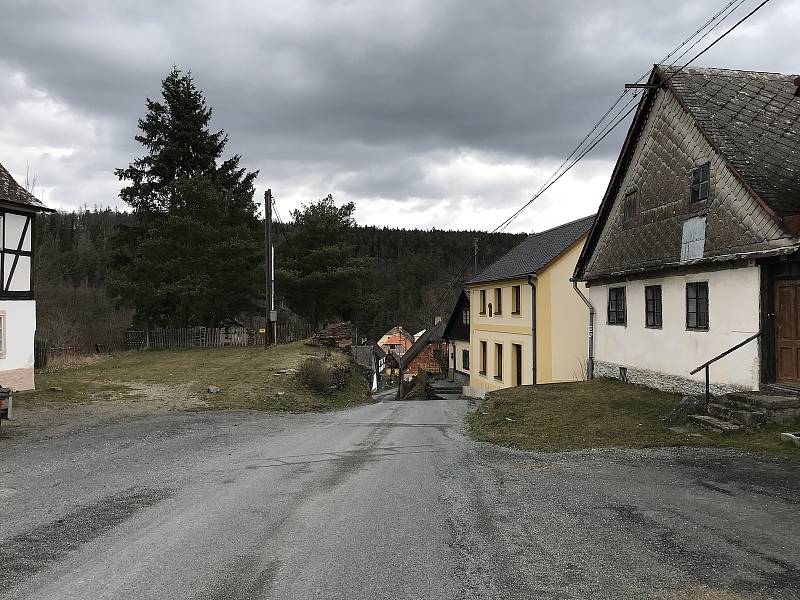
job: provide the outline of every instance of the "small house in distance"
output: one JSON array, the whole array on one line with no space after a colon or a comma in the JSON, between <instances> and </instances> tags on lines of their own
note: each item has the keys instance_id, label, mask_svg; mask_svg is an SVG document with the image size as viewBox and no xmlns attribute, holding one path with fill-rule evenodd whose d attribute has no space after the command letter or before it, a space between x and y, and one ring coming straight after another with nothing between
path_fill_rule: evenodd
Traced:
<instances>
[{"instance_id":1,"label":"small house in distance","mask_svg":"<svg viewBox=\"0 0 800 600\"><path fill-rule=\"evenodd\" d=\"M489 391L513 386L581 380L586 377L589 311L570 280L584 241L594 219L593 215L530 236L468 282L470 314L470 383L465 391L466 395L482 396Z\"/></svg>"},{"instance_id":2,"label":"small house in distance","mask_svg":"<svg viewBox=\"0 0 800 600\"><path fill-rule=\"evenodd\" d=\"M442 337L447 344L448 358L448 364L447 377L452 381L465 385L469 385L470 371L470 313L469 290L463 290L459 296L453 311L445 327Z\"/></svg>"},{"instance_id":3,"label":"small house in distance","mask_svg":"<svg viewBox=\"0 0 800 600\"><path fill-rule=\"evenodd\" d=\"M352 355L355 363L371 372L371 388L373 392L377 390L380 383L379 379L383 376L386 365L386 353L376 344L370 344L366 345L355 345L351 346Z\"/></svg>"},{"instance_id":4,"label":"small house in distance","mask_svg":"<svg viewBox=\"0 0 800 600\"><path fill-rule=\"evenodd\" d=\"M40 212L53 212L15 181L8 171L0 163L0 386L17 390L34 389L34 339L36 327L36 307L34 297L33 274L34 256L33 237L36 215Z\"/></svg>"},{"instance_id":5,"label":"small house in distance","mask_svg":"<svg viewBox=\"0 0 800 600\"><path fill-rule=\"evenodd\" d=\"M435 324L422 332L420 336L414 343L399 359L400 370L404 381L409 381L423 370L430 374L438 375L445 370L446 350L446 344L442 337L446 325L438 316Z\"/></svg>"},{"instance_id":6,"label":"small house in distance","mask_svg":"<svg viewBox=\"0 0 800 600\"><path fill-rule=\"evenodd\" d=\"M396 326L391 329L378 340L377 344L382 350L388 354L392 352L401 357L415 342L414 336L406 331L402 326Z\"/></svg>"},{"instance_id":7,"label":"small house in distance","mask_svg":"<svg viewBox=\"0 0 800 600\"><path fill-rule=\"evenodd\" d=\"M590 301L596 311L594 373L669 390L693 393L705 390L705 371L691 372L731 349L734 350L708 367L712 392L762 389L765 383L800 387L800 160L800 78L793 75L695 67L679 71L655 65L622 148L598 214L575 271L576 278L586 282Z\"/></svg>"}]
</instances>

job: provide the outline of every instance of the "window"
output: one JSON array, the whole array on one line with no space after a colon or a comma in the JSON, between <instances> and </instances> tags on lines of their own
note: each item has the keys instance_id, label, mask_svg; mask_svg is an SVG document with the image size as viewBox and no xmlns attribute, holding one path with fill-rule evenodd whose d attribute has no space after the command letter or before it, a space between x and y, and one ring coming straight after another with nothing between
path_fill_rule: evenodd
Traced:
<instances>
[{"instance_id":1,"label":"window","mask_svg":"<svg viewBox=\"0 0 800 600\"><path fill-rule=\"evenodd\" d=\"M623 226L628 227L634 225L637 217L639 208L638 194L636 191L632 191L625 194L623 201Z\"/></svg>"},{"instance_id":2,"label":"window","mask_svg":"<svg viewBox=\"0 0 800 600\"><path fill-rule=\"evenodd\" d=\"M645 286L645 297L646 327L658 328L662 327L662 290L660 285Z\"/></svg>"},{"instance_id":3,"label":"window","mask_svg":"<svg viewBox=\"0 0 800 600\"><path fill-rule=\"evenodd\" d=\"M685 262L694 259L702 258L704 254L704 246L706 235L706 216L699 216L687 219L683 224L681 250L681 262Z\"/></svg>"},{"instance_id":4,"label":"window","mask_svg":"<svg viewBox=\"0 0 800 600\"><path fill-rule=\"evenodd\" d=\"M4 311L0 311L0 358L4 358L6 354L6 344L5 340L6 332L6 314Z\"/></svg>"},{"instance_id":5,"label":"window","mask_svg":"<svg viewBox=\"0 0 800 600\"><path fill-rule=\"evenodd\" d=\"M486 290L480 290L480 314L485 316L486 312Z\"/></svg>"},{"instance_id":6,"label":"window","mask_svg":"<svg viewBox=\"0 0 800 600\"><path fill-rule=\"evenodd\" d=\"M608 303L608 309L607 322L611 325L626 325L626 308L625 287L616 287L614 288L609 288Z\"/></svg>"},{"instance_id":7,"label":"window","mask_svg":"<svg viewBox=\"0 0 800 600\"><path fill-rule=\"evenodd\" d=\"M512 314L519 315L521 311L521 286L517 285L512 287Z\"/></svg>"},{"instance_id":8,"label":"window","mask_svg":"<svg viewBox=\"0 0 800 600\"><path fill-rule=\"evenodd\" d=\"M710 190L710 162L706 162L706 163L693 169L692 174L691 194L690 199L691 202L696 202L709 199Z\"/></svg>"},{"instance_id":9,"label":"window","mask_svg":"<svg viewBox=\"0 0 800 600\"><path fill-rule=\"evenodd\" d=\"M494 314L498 315L502 314L502 288L497 287L499 288L495 288L495 299Z\"/></svg>"},{"instance_id":10,"label":"window","mask_svg":"<svg viewBox=\"0 0 800 600\"><path fill-rule=\"evenodd\" d=\"M462 368L466 370L469 370L469 350L464 349L463 351L462 349Z\"/></svg>"},{"instance_id":11,"label":"window","mask_svg":"<svg viewBox=\"0 0 800 600\"><path fill-rule=\"evenodd\" d=\"M469 325L470 323L470 313L469 309L464 309L462 312L462 321L464 325Z\"/></svg>"},{"instance_id":12,"label":"window","mask_svg":"<svg viewBox=\"0 0 800 600\"><path fill-rule=\"evenodd\" d=\"M709 307L708 282L698 282L686 284L686 325L688 329L705 330L709 329Z\"/></svg>"},{"instance_id":13,"label":"window","mask_svg":"<svg viewBox=\"0 0 800 600\"><path fill-rule=\"evenodd\" d=\"M480 374L486 375L487 371L487 342L481 340L480 345Z\"/></svg>"},{"instance_id":14,"label":"window","mask_svg":"<svg viewBox=\"0 0 800 600\"><path fill-rule=\"evenodd\" d=\"M495 346L496 361L495 362L495 379L502 380L503 366L503 345L496 343Z\"/></svg>"}]
</instances>

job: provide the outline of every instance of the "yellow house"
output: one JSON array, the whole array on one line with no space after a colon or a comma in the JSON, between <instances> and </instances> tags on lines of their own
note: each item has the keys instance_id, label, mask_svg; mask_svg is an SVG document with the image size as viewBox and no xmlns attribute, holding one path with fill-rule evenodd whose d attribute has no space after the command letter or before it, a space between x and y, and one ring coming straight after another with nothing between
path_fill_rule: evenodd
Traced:
<instances>
[{"instance_id":1,"label":"yellow house","mask_svg":"<svg viewBox=\"0 0 800 600\"><path fill-rule=\"evenodd\" d=\"M469 343L472 361L467 395L481 396L492 390L520 385L574 381L585 378L587 368L589 315L587 306L573 287L571 278L585 239L594 219L593 215L530 236L467 283L471 310Z\"/></svg>"}]
</instances>

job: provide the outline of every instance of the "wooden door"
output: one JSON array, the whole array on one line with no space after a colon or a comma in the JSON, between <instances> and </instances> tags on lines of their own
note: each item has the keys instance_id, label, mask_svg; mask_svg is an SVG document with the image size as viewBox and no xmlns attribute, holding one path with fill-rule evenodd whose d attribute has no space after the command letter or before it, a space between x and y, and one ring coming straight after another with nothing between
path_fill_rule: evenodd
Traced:
<instances>
[{"instance_id":1,"label":"wooden door","mask_svg":"<svg viewBox=\"0 0 800 600\"><path fill-rule=\"evenodd\" d=\"M514 385L517 386L522 385L522 346L518 344L514 344L513 347L514 352L515 374L515 378Z\"/></svg>"},{"instance_id":2,"label":"wooden door","mask_svg":"<svg viewBox=\"0 0 800 600\"><path fill-rule=\"evenodd\" d=\"M796 280L776 281L775 297L776 361L776 381L787 383L800 383L800 281Z\"/></svg>"}]
</instances>

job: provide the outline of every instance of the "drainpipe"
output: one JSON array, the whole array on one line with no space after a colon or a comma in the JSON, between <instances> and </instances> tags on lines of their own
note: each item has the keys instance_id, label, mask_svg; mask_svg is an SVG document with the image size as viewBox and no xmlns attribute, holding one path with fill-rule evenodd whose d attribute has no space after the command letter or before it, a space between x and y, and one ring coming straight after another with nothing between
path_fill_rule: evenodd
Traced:
<instances>
[{"instance_id":1,"label":"drainpipe","mask_svg":"<svg viewBox=\"0 0 800 600\"><path fill-rule=\"evenodd\" d=\"M571 278L573 288L582 300L589 310L588 350L587 371L587 376L589 379L593 379L594 358L594 344L593 339L595 315L595 310L593 306L579 288L577 280Z\"/></svg>"},{"instance_id":2,"label":"drainpipe","mask_svg":"<svg viewBox=\"0 0 800 600\"><path fill-rule=\"evenodd\" d=\"M536 331L537 315L536 288L533 282L533 275L528 275L528 282L531 288L532 294L532 322L531 326L532 336L532 384L537 384L537 369L536 365L537 353L537 338Z\"/></svg>"}]
</instances>

